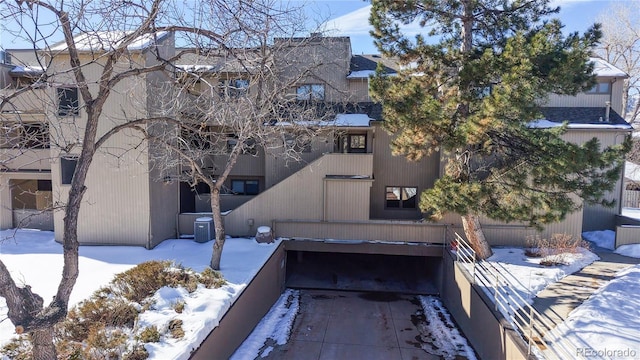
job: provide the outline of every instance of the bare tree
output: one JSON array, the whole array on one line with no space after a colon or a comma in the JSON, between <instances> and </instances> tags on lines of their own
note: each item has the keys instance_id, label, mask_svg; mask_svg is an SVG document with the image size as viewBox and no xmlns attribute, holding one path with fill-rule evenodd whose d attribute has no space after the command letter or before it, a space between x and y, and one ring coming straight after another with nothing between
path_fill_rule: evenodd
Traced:
<instances>
[{"instance_id":1,"label":"bare tree","mask_svg":"<svg viewBox=\"0 0 640 360\"><path fill-rule=\"evenodd\" d=\"M640 119L640 64L640 7L632 2L613 2L597 19L602 25L603 36L600 43L596 49L596 54L627 73L630 77L624 81L623 92L623 110L622 117L631 123Z\"/></svg>"},{"instance_id":2,"label":"bare tree","mask_svg":"<svg viewBox=\"0 0 640 360\"><path fill-rule=\"evenodd\" d=\"M70 295L78 276L78 218L87 186L87 179L91 166L99 152L115 155L119 161L125 161L129 152L146 151L148 134L153 134L153 127L173 127L188 117L176 118L170 106L160 105L152 110L136 108L136 101L147 104L148 99L136 99L136 85L148 81L148 76L154 74L156 87L172 81L176 61L189 51L173 51L173 43L164 44L163 40L172 37L199 48L214 49L228 57L233 54L232 49L249 45L246 41L253 32L260 33L263 28L282 25L258 22L245 14L274 13L286 14L286 9L277 1L209 0L186 4L169 0L107 1L73 1L21 0L0 2L1 18L7 26L3 34L27 41L34 50L30 56L40 70L37 81L12 86L4 91L0 100L3 129L3 146L11 148L0 161L2 170L10 170L35 144L27 138L15 141L15 128L22 134L28 121L17 105L25 95L39 91L36 101L45 101L49 110L40 124L48 130L51 158L57 161L68 155L72 157L75 164L68 190L61 191L56 204L64 213L62 241L64 263L61 280L54 298L48 303L28 286L15 281L4 264L0 261L0 295L6 299L9 319L15 325L16 333L29 333L33 346L33 359L55 359L54 326L66 316ZM126 144L113 145L111 139L126 131ZM268 119L253 106L249 110L256 119ZM109 108L120 102L131 102L130 107ZM237 144L244 144L249 135L244 133L238 137ZM245 147L241 145L233 148L231 154L239 154ZM254 47L264 43L263 39L250 45ZM224 110L228 116L234 114L232 110ZM220 117L209 112L209 117ZM263 63L265 69L271 64ZM196 113L194 119L203 115Z\"/></svg>"},{"instance_id":3,"label":"bare tree","mask_svg":"<svg viewBox=\"0 0 640 360\"><path fill-rule=\"evenodd\" d=\"M283 27L279 25L276 32L268 27L259 32L246 25L253 32L246 34L246 46L229 49L231 53L201 49L191 57L185 57L192 62L176 66L176 86L171 89L174 101L170 109L181 120L175 128L150 129L147 135L152 145L163 147L166 151L156 149L154 163L163 178L187 182L193 186L202 183L208 185L215 230L215 239L210 266L214 269L219 269L226 234L220 199L221 194L257 194L259 183L243 183L235 189L227 180L240 157L257 156L275 156L293 161L302 161L302 152L309 151L315 136L333 131L329 119L340 104L325 102L324 84L308 84L322 82L316 76L316 70L332 65L325 61L332 49L321 36L294 38L282 31ZM244 21L271 24L290 24L298 12L279 13L258 12Z\"/></svg>"}]
</instances>

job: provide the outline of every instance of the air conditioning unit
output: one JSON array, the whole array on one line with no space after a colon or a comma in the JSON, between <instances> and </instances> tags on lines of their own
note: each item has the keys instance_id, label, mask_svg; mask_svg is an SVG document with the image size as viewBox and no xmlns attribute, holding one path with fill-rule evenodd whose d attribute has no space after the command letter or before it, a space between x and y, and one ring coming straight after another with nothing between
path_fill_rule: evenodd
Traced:
<instances>
[{"instance_id":1,"label":"air conditioning unit","mask_svg":"<svg viewBox=\"0 0 640 360\"><path fill-rule=\"evenodd\" d=\"M213 224L213 219L209 217L202 217L195 220L194 225L194 240L199 243L204 243L209 241L214 238L215 232Z\"/></svg>"}]
</instances>

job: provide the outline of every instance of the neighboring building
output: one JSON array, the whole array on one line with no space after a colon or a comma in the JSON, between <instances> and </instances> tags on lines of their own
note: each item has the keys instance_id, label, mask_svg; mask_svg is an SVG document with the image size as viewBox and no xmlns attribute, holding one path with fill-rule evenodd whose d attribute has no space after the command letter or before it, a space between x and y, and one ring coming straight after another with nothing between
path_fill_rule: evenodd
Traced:
<instances>
[{"instance_id":1,"label":"neighboring building","mask_svg":"<svg viewBox=\"0 0 640 360\"><path fill-rule=\"evenodd\" d=\"M438 153L415 163L390 154L390 136L382 127L381 109L369 99L368 79L380 62L389 75L396 71L394 63L377 55L352 55L349 37L327 38L307 39L305 51L296 52L297 64L305 63L305 57L313 57L320 64L311 75L301 79L290 91L300 99L331 103L337 112L323 134L312 139L301 151L302 161L292 163L278 154L258 149L255 153L242 155L228 178L222 200L223 211L232 210L225 217L227 233L231 235L254 235L258 226L270 225L278 236L305 238L442 243L448 227L460 227L460 218L452 215L435 224L425 222L418 206L419 193L433 185L442 172L442 159ZM38 94L27 94L16 103L25 106L0 113L4 133L0 142L2 156L11 160L0 174L0 227L5 228L21 226L55 229L57 241L61 239L62 212L49 210L52 204L63 202L73 168L74 143L81 136L71 124L81 124L83 116L77 93L68 78L48 79ZM96 157L87 180L88 188L80 215L79 240L84 244L126 244L153 247L164 239L193 233L193 220L210 211L207 187L161 180L157 169L150 164L149 148L127 151L142 140L138 136L125 132L114 137ZM622 83L627 74L599 59L595 59L598 83L592 90L574 97L553 96L543 105L548 127L566 121L571 122L565 138L580 143L597 136L603 146L622 142L632 129L620 116ZM115 123L125 121L122 114L133 117L158 111L160 101L154 86L163 75L153 73L142 77L129 79L119 84L107 107L106 120ZM61 67L67 58L62 46L55 58L38 61L35 56L9 49L11 64L0 64L0 87L19 87ZM620 207L589 206L568 216L564 222L547 226L545 234L557 232L579 234L584 230L613 229ZM230 60L202 64L202 58L194 55L183 59L176 66L176 77L183 73L197 73L199 78L233 82L233 92L251 88ZM493 244L523 243L525 236L536 231L521 224L504 224L485 220L485 232ZM121 66L143 66L156 60L148 52L159 47L168 55L175 52L172 34L163 34L156 42L144 41L130 51L132 61ZM16 137L22 141L41 140L31 150L21 152L15 148ZM95 49L88 45L83 56L88 62L98 58ZM620 203L622 184L621 180L609 196ZM211 169L221 169L216 164L224 159L211 158Z\"/></svg>"}]
</instances>

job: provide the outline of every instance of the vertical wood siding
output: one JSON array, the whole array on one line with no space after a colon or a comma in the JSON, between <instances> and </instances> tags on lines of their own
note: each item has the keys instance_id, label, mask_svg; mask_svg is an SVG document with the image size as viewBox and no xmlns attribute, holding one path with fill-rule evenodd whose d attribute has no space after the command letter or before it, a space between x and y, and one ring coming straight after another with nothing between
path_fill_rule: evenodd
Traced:
<instances>
[{"instance_id":1,"label":"vertical wood siding","mask_svg":"<svg viewBox=\"0 0 640 360\"><path fill-rule=\"evenodd\" d=\"M325 195L324 178L328 175L354 175L371 176L372 170L372 154L326 154L304 168L260 194L250 201L242 205L225 217L226 231L232 235L246 235L254 233L257 226L270 225L274 219L297 219L320 220L324 217ZM361 202L355 203L343 203L347 207L358 206ZM249 219L253 219L253 226L249 226Z\"/></svg>"},{"instance_id":2,"label":"vertical wood siding","mask_svg":"<svg viewBox=\"0 0 640 360\"><path fill-rule=\"evenodd\" d=\"M640 226L625 225L621 225L616 227L616 233L615 246L616 248L623 245L636 244L640 243Z\"/></svg>"},{"instance_id":3,"label":"vertical wood siding","mask_svg":"<svg viewBox=\"0 0 640 360\"><path fill-rule=\"evenodd\" d=\"M401 156L393 156L390 149L391 137L379 124L375 128L374 151L374 181L371 191L371 202L370 217L374 219L418 219L422 217L422 213L417 209L413 211L409 210L385 209L385 186L405 186L418 188L418 194L427 189L432 187L439 176L439 154L434 154L417 162L412 162Z\"/></svg>"}]
</instances>

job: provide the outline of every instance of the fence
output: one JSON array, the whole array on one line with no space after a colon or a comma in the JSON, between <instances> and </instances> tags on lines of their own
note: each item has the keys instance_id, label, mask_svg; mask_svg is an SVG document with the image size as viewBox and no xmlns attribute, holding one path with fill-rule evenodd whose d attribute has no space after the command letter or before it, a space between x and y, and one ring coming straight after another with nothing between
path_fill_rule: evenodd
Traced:
<instances>
[{"instance_id":1,"label":"fence","mask_svg":"<svg viewBox=\"0 0 640 360\"><path fill-rule=\"evenodd\" d=\"M629 207L636 208L640 207L640 191L636 190L624 190L623 193L622 206L625 207Z\"/></svg>"},{"instance_id":2,"label":"fence","mask_svg":"<svg viewBox=\"0 0 640 360\"><path fill-rule=\"evenodd\" d=\"M474 285L480 286L484 291L494 302L496 311L500 311L522 337L528 345L528 355L549 359L583 359L578 351L578 347L568 339L561 337L557 327L558 323L541 314L528 302L532 299L526 299L515 290L515 279L510 279L502 271L489 261L476 260L476 254L467 241L455 232L451 247L455 250L457 264L471 276Z\"/></svg>"}]
</instances>

